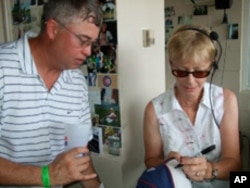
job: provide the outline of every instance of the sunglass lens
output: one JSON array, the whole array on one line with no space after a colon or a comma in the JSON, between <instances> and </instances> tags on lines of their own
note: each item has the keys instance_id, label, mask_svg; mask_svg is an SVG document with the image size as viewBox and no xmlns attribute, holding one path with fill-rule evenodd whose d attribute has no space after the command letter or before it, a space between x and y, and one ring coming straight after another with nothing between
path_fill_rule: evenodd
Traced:
<instances>
[{"instance_id":1,"label":"sunglass lens","mask_svg":"<svg viewBox=\"0 0 250 188\"><path fill-rule=\"evenodd\" d=\"M172 70L172 74L177 77L184 77L188 76L189 72L185 71L177 70Z\"/></svg>"},{"instance_id":2,"label":"sunglass lens","mask_svg":"<svg viewBox=\"0 0 250 188\"><path fill-rule=\"evenodd\" d=\"M209 76L210 72L211 71L197 71L191 72L179 70L172 70L172 74L177 77L186 77L190 74L194 74L192 75L196 78L204 78L208 76Z\"/></svg>"},{"instance_id":3,"label":"sunglass lens","mask_svg":"<svg viewBox=\"0 0 250 188\"><path fill-rule=\"evenodd\" d=\"M197 78L203 78L207 77L210 73L210 71L195 71L194 73L193 71L193 76Z\"/></svg>"}]
</instances>

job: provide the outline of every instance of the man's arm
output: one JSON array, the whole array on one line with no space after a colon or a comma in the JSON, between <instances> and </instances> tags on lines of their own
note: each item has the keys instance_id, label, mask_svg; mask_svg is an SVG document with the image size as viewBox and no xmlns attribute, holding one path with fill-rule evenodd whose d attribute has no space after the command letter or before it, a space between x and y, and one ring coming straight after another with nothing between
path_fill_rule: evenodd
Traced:
<instances>
[{"instance_id":1,"label":"man's arm","mask_svg":"<svg viewBox=\"0 0 250 188\"><path fill-rule=\"evenodd\" d=\"M24 165L15 163L0 157L0 185L14 185L18 186L21 185L32 186L36 185L38 186L42 186L41 173L41 168L39 167L28 165Z\"/></svg>"},{"instance_id":2,"label":"man's arm","mask_svg":"<svg viewBox=\"0 0 250 188\"><path fill-rule=\"evenodd\" d=\"M88 154L89 150L85 147L80 147L69 150L68 152L61 153L57 156L53 162L48 165L49 171L48 175L50 180L50 186L59 186L68 184L72 182L79 181L84 181L84 185L87 188L92 188L99 187L99 180L94 172L94 168L92 166L90 157ZM19 186L23 185L28 186L43 186L42 182L42 178L41 167L37 166L18 164L5 159L0 157L0 185L14 185ZM88 155L83 157L74 157L84 153Z\"/></svg>"}]
</instances>

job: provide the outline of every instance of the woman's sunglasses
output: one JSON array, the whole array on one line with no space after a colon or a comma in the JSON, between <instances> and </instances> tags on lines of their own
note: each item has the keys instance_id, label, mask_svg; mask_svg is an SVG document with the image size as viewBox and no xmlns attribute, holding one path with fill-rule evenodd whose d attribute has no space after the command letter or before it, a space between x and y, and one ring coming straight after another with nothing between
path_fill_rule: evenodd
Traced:
<instances>
[{"instance_id":1,"label":"woman's sunglasses","mask_svg":"<svg viewBox=\"0 0 250 188\"><path fill-rule=\"evenodd\" d=\"M210 69L209 71L205 70L207 71L195 71L191 72L182 70L176 70L172 69L172 74L176 77L186 77L190 74L191 74L196 78L204 78L209 76L210 72Z\"/></svg>"}]
</instances>

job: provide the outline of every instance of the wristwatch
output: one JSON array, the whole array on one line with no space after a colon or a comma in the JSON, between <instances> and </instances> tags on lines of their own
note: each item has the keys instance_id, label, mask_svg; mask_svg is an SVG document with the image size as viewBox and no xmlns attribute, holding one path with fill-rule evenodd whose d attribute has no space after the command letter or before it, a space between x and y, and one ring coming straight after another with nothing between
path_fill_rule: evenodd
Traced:
<instances>
[{"instance_id":1,"label":"wristwatch","mask_svg":"<svg viewBox=\"0 0 250 188\"><path fill-rule=\"evenodd\" d=\"M218 174L218 170L214 168L212 170L212 176L211 180L213 180L217 178Z\"/></svg>"}]
</instances>

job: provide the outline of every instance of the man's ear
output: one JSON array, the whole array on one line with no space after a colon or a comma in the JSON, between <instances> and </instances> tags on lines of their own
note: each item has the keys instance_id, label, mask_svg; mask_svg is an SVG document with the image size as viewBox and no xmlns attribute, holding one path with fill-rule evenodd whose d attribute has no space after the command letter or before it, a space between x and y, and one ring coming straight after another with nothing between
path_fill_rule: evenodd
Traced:
<instances>
[{"instance_id":1,"label":"man's ear","mask_svg":"<svg viewBox=\"0 0 250 188\"><path fill-rule=\"evenodd\" d=\"M53 19L49 19L46 24L47 25L46 29L47 35L48 35L50 39L54 39L58 31L58 27L59 27L58 23Z\"/></svg>"}]
</instances>

